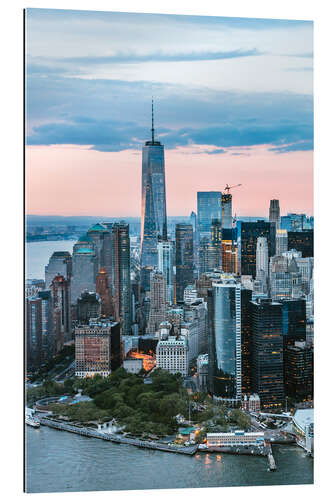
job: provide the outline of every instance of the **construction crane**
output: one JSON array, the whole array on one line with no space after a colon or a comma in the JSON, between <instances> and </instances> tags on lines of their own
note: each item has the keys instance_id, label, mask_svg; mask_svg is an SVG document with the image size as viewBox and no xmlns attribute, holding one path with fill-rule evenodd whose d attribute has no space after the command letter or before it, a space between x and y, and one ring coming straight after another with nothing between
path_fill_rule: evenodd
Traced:
<instances>
[{"instance_id":1,"label":"construction crane","mask_svg":"<svg viewBox=\"0 0 333 500\"><path fill-rule=\"evenodd\" d=\"M224 191L225 191L229 194L230 189L241 186L243 184L239 184L231 186L230 187L227 183L226 186L224 189Z\"/></svg>"}]
</instances>

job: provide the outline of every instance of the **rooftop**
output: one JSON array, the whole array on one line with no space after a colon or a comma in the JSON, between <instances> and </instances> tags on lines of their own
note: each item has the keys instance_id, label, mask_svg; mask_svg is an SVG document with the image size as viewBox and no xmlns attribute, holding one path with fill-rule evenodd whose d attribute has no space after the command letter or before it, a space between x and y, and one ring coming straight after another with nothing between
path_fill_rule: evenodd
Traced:
<instances>
[{"instance_id":1,"label":"rooftop","mask_svg":"<svg viewBox=\"0 0 333 500\"><path fill-rule=\"evenodd\" d=\"M314 410L315 409L312 408L308 409L298 409L295 414L293 418L293 423L303 431L305 431L305 427L310 424L313 424L314 420Z\"/></svg>"},{"instance_id":2,"label":"rooftop","mask_svg":"<svg viewBox=\"0 0 333 500\"><path fill-rule=\"evenodd\" d=\"M92 254L93 252L93 250L89 248L83 248L85 247L81 248L80 248L76 250L76 253L85 254Z\"/></svg>"},{"instance_id":3,"label":"rooftop","mask_svg":"<svg viewBox=\"0 0 333 500\"><path fill-rule=\"evenodd\" d=\"M99 231L100 232L108 232L108 231L105 226L104 227L101 223L97 223L91 227L88 231L88 233L91 232Z\"/></svg>"}]
</instances>

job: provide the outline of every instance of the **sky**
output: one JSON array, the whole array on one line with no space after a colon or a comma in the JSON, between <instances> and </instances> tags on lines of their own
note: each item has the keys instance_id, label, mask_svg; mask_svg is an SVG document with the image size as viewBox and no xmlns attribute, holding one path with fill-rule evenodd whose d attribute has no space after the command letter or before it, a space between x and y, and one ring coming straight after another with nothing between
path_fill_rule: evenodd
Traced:
<instances>
[{"instance_id":1,"label":"sky","mask_svg":"<svg viewBox=\"0 0 333 500\"><path fill-rule=\"evenodd\" d=\"M140 215L141 199L141 147L150 137L152 95L155 103L155 138L165 145L167 215L189 215L196 207L196 191L223 190L226 184L242 186L233 189L233 214L267 216L270 198L279 198L282 216L289 212L313 213L313 23L308 21L296 21L56 10L28 8L26 18L26 213L44 215L94 215L119 217Z\"/></svg>"}]
</instances>

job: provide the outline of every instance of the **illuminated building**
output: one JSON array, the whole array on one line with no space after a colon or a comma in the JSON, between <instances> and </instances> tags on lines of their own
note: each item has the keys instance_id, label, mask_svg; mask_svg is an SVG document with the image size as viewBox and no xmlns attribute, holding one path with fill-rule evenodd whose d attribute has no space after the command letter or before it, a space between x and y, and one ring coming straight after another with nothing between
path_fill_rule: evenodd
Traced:
<instances>
[{"instance_id":1,"label":"illuminated building","mask_svg":"<svg viewBox=\"0 0 333 500\"><path fill-rule=\"evenodd\" d=\"M75 376L81 378L90 377L96 375L100 375L105 377L121 366L122 362L122 347L120 327L119 323L106 319L90 320L89 325L81 325L75 328Z\"/></svg>"},{"instance_id":2,"label":"illuminated building","mask_svg":"<svg viewBox=\"0 0 333 500\"><path fill-rule=\"evenodd\" d=\"M55 350L53 330L53 317L52 296L50 290L42 290L38 292L38 296L42 301L42 359L45 360L51 357L55 354Z\"/></svg>"},{"instance_id":3,"label":"illuminated building","mask_svg":"<svg viewBox=\"0 0 333 500\"><path fill-rule=\"evenodd\" d=\"M261 293L267 293L268 269L268 252L267 239L263 237L259 237L257 240L256 257L256 280L261 283Z\"/></svg>"},{"instance_id":4,"label":"illuminated building","mask_svg":"<svg viewBox=\"0 0 333 500\"><path fill-rule=\"evenodd\" d=\"M286 230L284 229L278 229L276 232L276 255L279 256L281 255L288 250L288 234Z\"/></svg>"},{"instance_id":5,"label":"illuminated building","mask_svg":"<svg viewBox=\"0 0 333 500\"><path fill-rule=\"evenodd\" d=\"M288 345L284 351L284 375L285 391L287 395L299 401L310 399L311 401L313 398L313 346L307 346L305 342L295 342L294 345Z\"/></svg>"},{"instance_id":6,"label":"illuminated building","mask_svg":"<svg viewBox=\"0 0 333 500\"><path fill-rule=\"evenodd\" d=\"M176 262L175 260L176 268L176 301L183 301L184 290L186 286L194 283L193 268L193 229L191 224L176 224Z\"/></svg>"},{"instance_id":7,"label":"illuminated building","mask_svg":"<svg viewBox=\"0 0 333 500\"><path fill-rule=\"evenodd\" d=\"M99 296L101 301L101 310L100 314L107 317L111 316L113 313L112 300L111 293L109 285L109 280L108 275L105 268L102 267L96 277L96 292Z\"/></svg>"},{"instance_id":8,"label":"illuminated building","mask_svg":"<svg viewBox=\"0 0 333 500\"><path fill-rule=\"evenodd\" d=\"M32 297L26 297L25 314L25 330L26 352L26 361L28 370L32 369L36 369L40 367L42 356L42 299L39 297Z\"/></svg>"},{"instance_id":9,"label":"illuminated building","mask_svg":"<svg viewBox=\"0 0 333 500\"><path fill-rule=\"evenodd\" d=\"M168 240L158 242L157 246L158 256L158 265L157 267L158 271L162 272L166 279L167 293L167 299L170 304L173 303L174 289L173 263L174 251L174 247L172 242Z\"/></svg>"},{"instance_id":10,"label":"illuminated building","mask_svg":"<svg viewBox=\"0 0 333 500\"><path fill-rule=\"evenodd\" d=\"M252 355L252 368L251 373L252 391L258 394L260 398L262 408L277 408L281 407L284 401L283 357L282 305L281 303L262 298L250 302L252 333L252 343L251 347Z\"/></svg>"},{"instance_id":11,"label":"illuminated building","mask_svg":"<svg viewBox=\"0 0 333 500\"><path fill-rule=\"evenodd\" d=\"M260 220L256 222L240 222L241 227L240 231L241 239L240 243L241 251L241 275L250 275L255 278L256 272L256 259L257 239L260 237L266 237L268 248L268 257L275 255L275 229L274 224Z\"/></svg>"},{"instance_id":12,"label":"illuminated building","mask_svg":"<svg viewBox=\"0 0 333 500\"><path fill-rule=\"evenodd\" d=\"M288 250L293 249L302 252L302 257L314 257L313 234L313 230L308 230L306 231L288 231Z\"/></svg>"},{"instance_id":13,"label":"illuminated building","mask_svg":"<svg viewBox=\"0 0 333 500\"><path fill-rule=\"evenodd\" d=\"M158 329L161 322L165 321L166 317L167 303L167 299L166 280L163 274L159 272L155 272L151 274L150 295L150 308L148 324L147 329L147 333L151 333L154 334Z\"/></svg>"},{"instance_id":14,"label":"illuminated building","mask_svg":"<svg viewBox=\"0 0 333 500\"><path fill-rule=\"evenodd\" d=\"M54 339L57 353L63 348L63 343L72 340L72 322L71 317L70 294L70 281L65 279L63 276L57 275L53 280L50 286L52 298Z\"/></svg>"},{"instance_id":15,"label":"illuminated building","mask_svg":"<svg viewBox=\"0 0 333 500\"><path fill-rule=\"evenodd\" d=\"M250 303L252 299L252 290L247 289L242 286L241 291L241 355L242 377L242 392L247 393L251 392L251 370L252 338L251 315Z\"/></svg>"},{"instance_id":16,"label":"illuminated building","mask_svg":"<svg viewBox=\"0 0 333 500\"><path fill-rule=\"evenodd\" d=\"M154 134L154 126L153 103L152 105L152 136L151 141L147 141L142 149L142 202L141 225L141 266L157 266L157 245L159 236L162 240L167 240L167 227L166 204L164 155L164 147L159 141L155 141Z\"/></svg>"},{"instance_id":17,"label":"illuminated building","mask_svg":"<svg viewBox=\"0 0 333 500\"><path fill-rule=\"evenodd\" d=\"M114 301L114 314L117 321L120 321L122 335L131 335L131 323L132 315L131 310L132 306L131 299L130 259L130 250L129 225L123 222L118 223L114 223L112 230L112 294Z\"/></svg>"}]
</instances>

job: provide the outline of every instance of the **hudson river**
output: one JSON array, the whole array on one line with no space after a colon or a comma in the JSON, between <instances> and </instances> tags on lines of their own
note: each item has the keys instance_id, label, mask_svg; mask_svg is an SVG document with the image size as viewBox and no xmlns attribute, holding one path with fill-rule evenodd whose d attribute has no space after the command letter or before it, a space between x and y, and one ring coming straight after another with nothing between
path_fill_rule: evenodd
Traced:
<instances>
[{"instance_id":1,"label":"hudson river","mask_svg":"<svg viewBox=\"0 0 333 500\"><path fill-rule=\"evenodd\" d=\"M304 451L297 446L283 445L273 445L273 453L276 461L277 471L267 472L267 459L262 457L225 455L198 453L192 457L164 452L143 450L129 445L119 445L97 439L83 437L73 434L44 427L37 429L26 426L27 448L27 475L26 486L28 492L47 492L123 490L162 488L181 488L294 484L313 484L313 460L305 455Z\"/></svg>"},{"instance_id":2,"label":"hudson river","mask_svg":"<svg viewBox=\"0 0 333 500\"><path fill-rule=\"evenodd\" d=\"M44 269L48 262L50 257L54 251L68 251L72 254L73 246L77 241L69 240L59 240L55 241L43 241L26 243L25 251L26 253L26 279L44 279L45 275Z\"/></svg>"}]
</instances>

